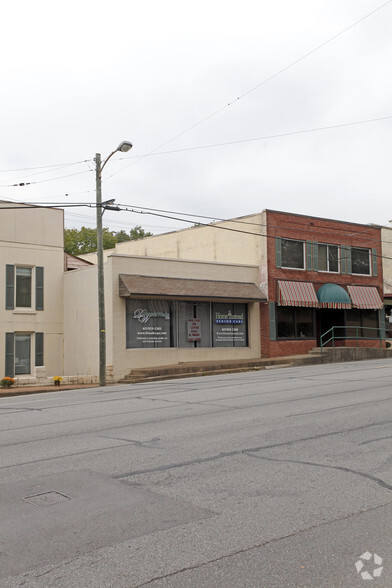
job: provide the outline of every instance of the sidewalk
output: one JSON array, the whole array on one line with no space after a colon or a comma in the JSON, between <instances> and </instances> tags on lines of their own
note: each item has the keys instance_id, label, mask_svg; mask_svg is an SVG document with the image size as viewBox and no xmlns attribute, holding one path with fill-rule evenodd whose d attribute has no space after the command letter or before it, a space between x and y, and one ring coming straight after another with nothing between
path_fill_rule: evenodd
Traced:
<instances>
[{"instance_id":1,"label":"sidewalk","mask_svg":"<svg viewBox=\"0 0 392 588\"><path fill-rule=\"evenodd\" d=\"M57 387L53 384L44 386L43 385L21 386L17 387L13 386L9 388L0 388L0 398L9 397L39 393L55 392L62 391L78 389L93 388L99 387L99 384L65 384Z\"/></svg>"}]
</instances>

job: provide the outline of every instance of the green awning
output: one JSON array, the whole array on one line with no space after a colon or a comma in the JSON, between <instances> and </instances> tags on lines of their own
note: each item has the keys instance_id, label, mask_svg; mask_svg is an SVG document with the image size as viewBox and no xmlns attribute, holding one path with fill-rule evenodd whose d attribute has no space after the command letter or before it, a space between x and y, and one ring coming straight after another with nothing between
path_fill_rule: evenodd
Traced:
<instances>
[{"instance_id":1,"label":"green awning","mask_svg":"<svg viewBox=\"0 0 392 588\"><path fill-rule=\"evenodd\" d=\"M317 293L317 297L319 301L321 308L346 309L350 309L352 305L350 297L346 290L342 287L336 284L331 283L327 283L320 287Z\"/></svg>"}]
</instances>

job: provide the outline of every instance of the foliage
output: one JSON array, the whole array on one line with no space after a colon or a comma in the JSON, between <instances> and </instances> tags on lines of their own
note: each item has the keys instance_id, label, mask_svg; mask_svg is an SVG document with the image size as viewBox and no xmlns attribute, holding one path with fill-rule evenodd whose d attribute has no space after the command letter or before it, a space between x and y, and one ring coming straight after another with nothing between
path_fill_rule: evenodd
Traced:
<instances>
[{"instance_id":1,"label":"foliage","mask_svg":"<svg viewBox=\"0 0 392 588\"><path fill-rule=\"evenodd\" d=\"M3 377L0 382L2 388L8 388L11 386L15 383L15 379L14 379L10 377Z\"/></svg>"},{"instance_id":2,"label":"foliage","mask_svg":"<svg viewBox=\"0 0 392 588\"><path fill-rule=\"evenodd\" d=\"M83 226L81 229L65 229L64 234L64 251L75 256L94 252L97 250L97 232L96 228L88 228ZM113 249L116 243L143 238L153 234L145 231L138 224L128 232L123 230L117 231L111 231L106 227L103 228L103 249Z\"/></svg>"}]
</instances>

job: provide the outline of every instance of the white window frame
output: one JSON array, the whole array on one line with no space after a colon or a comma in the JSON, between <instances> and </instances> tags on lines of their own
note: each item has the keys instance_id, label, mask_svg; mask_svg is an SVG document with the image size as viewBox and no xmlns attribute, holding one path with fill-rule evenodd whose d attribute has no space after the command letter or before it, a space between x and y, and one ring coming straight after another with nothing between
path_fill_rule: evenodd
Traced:
<instances>
[{"instance_id":1,"label":"white window frame","mask_svg":"<svg viewBox=\"0 0 392 588\"><path fill-rule=\"evenodd\" d=\"M306 242L299 239L293 239L282 237L281 238L281 243L282 263L281 267L282 269L306 271L307 267L306 266L306 250L305 248ZM298 243L302 243L303 247L303 267L301 268L302 267L285 266L283 263L283 241L290 241Z\"/></svg>"},{"instance_id":2,"label":"white window frame","mask_svg":"<svg viewBox=\"0 0 392 588\"><path fill-rule=\"evenodd\" d=\"M366 247L362 247L352 246L351 249L351 275L366 276L372 276L372 254L371 249ZM361 273L353 272L353 252L356 250L368 251L369 267L369 272L367 273Z\"/></svg>"},{"instance_id":3,"label":"white window frame","mask_svg":"<svg viewBox=\"0 0 392 588\"><path fill-rule=\"evenodd\" d=\"M35 266L28 265L24 264L15 264L14 289L14 312L30 312L34 310L35 306L35 272L34 270ZM30 306L16 306L17 296L17 269L29 269L31 273L31 277L30 288L31 289L30 296Z\"/></svg>"},{"instance_id":4,"label":"white window frame","mask_svg":"<svg viewBox=\"0 0 392 588\"><path fill-rule=\"evenodd\" d=\"M341 250L340 246L336 244L324 243L318 243L318 248L321 244L321 246L326 246L327 248L327 265L328 269L324 270L320 269L318 265L318 271L321 273L332 273L339 274L341 269ZM330 246L339 248L338 249L338 269L337 271L331 270L329 268L329 248ZM319 253L318 255L318 261L320 258Z\"/></svg>"}]
</instances>

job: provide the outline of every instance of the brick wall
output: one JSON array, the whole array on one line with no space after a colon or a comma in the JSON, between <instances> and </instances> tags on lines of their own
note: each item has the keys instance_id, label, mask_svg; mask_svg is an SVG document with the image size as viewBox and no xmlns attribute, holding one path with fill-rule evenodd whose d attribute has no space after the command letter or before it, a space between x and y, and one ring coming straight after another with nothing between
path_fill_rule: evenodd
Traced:
<instances>
[{"instance_id":1,"label":"brick wall","mask_svg":"<svg viewBox=\"0 0 392 588\"><path fill-rule=\"evenodd\" d=\"M267 233L268 285L268 302L276 302L278 294L277 280L310 282L314 284L316 292L323 283L334 283L342 286L353 285L372 286L377 288L379 295L383 299L383 285L381 239L381 229L377 227L339 221L272 211L267 210L266 215ZM287 238L297 240L376 249L377 257L377 276L352 275L319 271L276 268L275 237ZM263 357L272 357L301 354L306 353L318 344L316 339L306 340L297 339L270 341L268 303L263 303L260 308L261 352ZM360 347L380 347L379 341L360 341ZM346 346L352 346L357 345L355 341L347 341Z\"/></svg>"}]
</instances>

